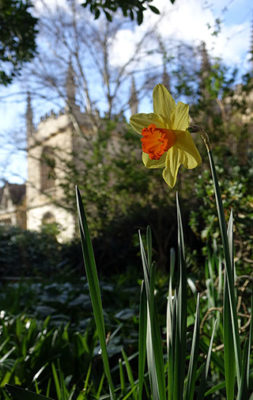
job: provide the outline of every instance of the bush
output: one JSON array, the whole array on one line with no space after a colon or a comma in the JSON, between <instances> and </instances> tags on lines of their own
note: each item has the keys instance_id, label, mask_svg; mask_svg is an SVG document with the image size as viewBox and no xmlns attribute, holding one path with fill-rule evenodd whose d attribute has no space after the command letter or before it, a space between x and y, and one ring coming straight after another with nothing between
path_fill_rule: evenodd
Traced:
<instances>
[{"instance_id":1,"label":"bush","mask_svg":"<svg viewBox=\"0 0 253 400\"><path fill-rule=\"evenodd\" d=\"M13 277L21 276L25 277L33 275L34 276L48 276L61 264L61 246L53 236L43 233L22 230L16 227L8 227L0 226L0 240L1 244L0 251L0 276Z\"/></svg>"},{"instance_id":2,"label":"bush","mask_svg":"<svg viewBox=\"0 0 253 400\"><path fill-rule=\"evenodd\" d=\"M217 158L216 163L218 176L220 183L224 208L227 210L225 217L228 219L230 211L232 208L235 222L234 234L235 238L235 261L239 272L242 267L244 273L250 272L253 256L252 252L253 246L253 227L252 223L253 211L253 175L252 160L253 154L251 154L244 165L240 165L238 161L235 157L223 158L222 163ZM210 171L206 170L196 179L194 189L199 200L197 210L191 210L190 217L190 225L196 236L200 240L202 255L207 255L209 247L212 247L214 240L221 244L218 217L216 210L215 199Z\"/></svg>"}]
</instances>

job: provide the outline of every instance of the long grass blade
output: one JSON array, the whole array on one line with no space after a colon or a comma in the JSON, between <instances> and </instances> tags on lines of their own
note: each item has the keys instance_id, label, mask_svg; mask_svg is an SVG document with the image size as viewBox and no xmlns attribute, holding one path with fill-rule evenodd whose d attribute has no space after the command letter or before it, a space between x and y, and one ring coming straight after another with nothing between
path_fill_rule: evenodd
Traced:
<instances>
[{"instance_id":1,"label":"long grass blade","mask_svg":"<svg viewBox=\"0 0 253 400\"><path fill-rule=\"evenodd\" d=\"M58 400L61 399L62 395L62 392L60 383L56 369L54 363L52 363L52 370L55 386L57 396Z\"/></svg>"},{"instance_id":2,"label":"long grass blade","mask_svg":"<svg viewBox=\"0 0 253 400\"><path fill-rule=\"evenodd\" d=\"M150 287L149 267L143 244L142 238L139 231L139 236L141 255L143 267L144 275L144 282L146 294L147 302L147 329L146 338L147 356L147 360L151 389L154 400L159 399L159 394L158 381L156 372L155 363L154 350L152 340L151 324L150 317L150 298L151 300Z\"/></svg>"},{"instance_id":3,"label":"long grass blade","mask_svg":"<svg viewBox=\"0 0 253 400\"><path fill-rule=\"evenodd\" d=\"M90 376L92 367L92 365L90 362L87 373L86 374L85 382L84 383L83 391L86 392L88 388Z\"/></svg>"},{"instance_id":4,"label":"long grass blade","mask_svg":"<svg viewBox=\"0 0 253 400\"><path fill-rule=\"evenodd\" d=\"M52 400L51 398L40 395L24 389L17 386L15 386L7 384L6 387L5 385L7 391L11 396L13 400Z\"/></svg>"},{"instance_id":5,"label":"long grass blade","mask_svg":"<svg viewBox=\"0 0 253 400\"><path fill-rule=\"evenodd\" d=\"M247 358L246 375L247 388L249 391L250 385L250 358L251 348L253 333L253 295L252 293L251 300L251 317L249 332L249 336L248 349Z\"/></svg>"},{"instance_id":6,"label":"long grass blade","mask_svg":"<svg viewBox=\"0 0 253 400\"><path fill-rule=\"evenodd\" d=\"M134 386L127 394L128 395L125 395L122 399L122 400L126 400L129 399L129 398L136 389Z\"/></svg>"},{"instance_id":7,"label":"long grass blade","mask_svg":"<svg viewBox=\"0 0 253 400\"><path fill-rule=\"evenodd\" d=\"M248 398L249 396L247 395L249 395L247 387L247 364L248 346L249 342L248 338L247 338L244 344L242 359L242 374L240 382L240 386L238 392L237 400L243 400Z\"/></svg>"},{"instance_id":8,"label":"long grass blade","mask_svg":"<svg viewBox=\"0 0 253 400\"><path fill-rule=\"evenodd\" d=\"M202 375L199 389L198 393L198 397L197 400L203 400L207 382L208 374L209 369L211 360L212 350L213 342L215 334L217 324L217 320L215 320L214 324L211 338L208 351L205 368Z\"/></svg>"},{"instance_id":9,"label":"long grass blade","mask_svg":"<svg viewBox=\"0 0 253 400\"><path fill-rule=\"evenodd\" d=\"M172 286L175 266L175 253L174 249L171 249L170 254L170 269L169 286L167 303L166 326L166 333L167 349L168 371L168 385L167 383L168 400L172 400L173 393L174 375L174 365L173 360L174 356L173 345L173 322L175 313L174 306L175 302L173 298Z\"/></svg>"},{"instance_id":10,"label":"long grass blade","mask_svg":"<svg viewBox=\"0 0 253 400\"><path fill-rule=\"evenodd\" d=\"M147 262L148 266L151 266L152 262L152 235L150 226L148 226L146 232L146 236L147 252Z\"/></svg>"},{"instance_id":11,"label":"long grass blade","mask_svg":"<svg viewBox=\"0 0 253 400\"><path fill-rule=\"evenodd\" d=\"M51 387L52 379L51 377L50 377L47 384L46 395L46 397L49 397Z\"/></svg>"},{"instance_id":12,"label":"long grass blade","mask_svg":"<svg viewBox=\"0 0 253 400\"><path fill-rule=\"evenodd\" d=\"M193 335L191 352L189 365L187 377L187 381L185 393L184 398L186 400L192 400L194 395L194 391L196 378L196 371L199 352L199 328L200 322L199 317L200 319L199 304L199 293L197 299L196 312L195 321Z\"/></svg>"},{"instance_id":13,"label":"long grass blade","mask_svg":"<svg viewBox=\"0 0 253 400\"><path fill-rule=\"evenodd\" d=\"M150 380L153 393L154 399L160 399L165 398L166 394L165 385L164 362L163 360L162 345L160 331L155 310L154 293L154 283L155 279L154 268L151 257L152 245L150 240L151 234L149 227L147 230L147 237L148 257L146 256L141 236L139 232L139 238L144 275L144 279L147 301L147 357Z\"/></svg>"},{"instance_id":14,"label":"long grass blade","mask_svg":"<svg viewBox=\"0 0 253 400\"><path fill-rule=\"evenodd\" d=\"M227 276L227 289L229 301L229 311L231 315L231 320L233 340L233 344L235 356L237 383L238 387L240 387L240 382L242 369L241 350L237 316L236 307L236 302L234 288L234 275L232 262L231 255L231 247L229 243L232 239L231 240L231 235L232 229L229 230L230 234L230 240L228 237L225 218L222 200L218 181L216 173L215 166L210 148L207 146L209 160L213 179L216 202L218 215L221 234L223 246L224 257Z\"/></svg>"},{"instance_id":15,"label":"long grass blade","mask_svg":"<svg viewBox=\"0 0 253 400\"><path fill-rule=\"evenodd\" d=\"M229 304L228 285L227 274L225 270L224 277L224 294L223 317L223 331L224 353L224 362L225 374L226 390L226 394L227 400L233 400L234 398L235 382L236 372L235 357L233 337L231 334L232 330L232 325L230 309Z\"/></svg>"},{"instance_id":16,"label":"long grass blade","mask_svg":"<svg viewBox=\"0 0 253 400\"><path fill-rule=\"evenodd\" d=\"M144 282L142 282L141 289L140 301L139 324L139 329L138 348L139 352L138 361L138 381L139 379L138 388L138 394L139 400L142 400L142 396L144 379L145 366L146 354L146 346L147 324L147 303L146 294L144 286Z\"/></svg>"},{"instance_id":17,"label":"long grass blade","mask_svg":"<svg viewBox=\"0 0 253 400\"><path fill-rule=\"evenodd\" d=\"M119 362L119 368L120 382L120 386L121 394L123 395L125 393L126 389L124 374L123 370L122 359L120 358L118 362Z\"/></svg>"},{"instance_id":18,"label":"long grass blade","mask_svg":"<svg viewBox=\"0 0 253 400\"><path fill-rule=\"evenodd\" d=\"M250 383L250 355L252 336L252 330L253 324L252 320L253 314L252 308L253 304L253 295L251 298L251 316L250 327L248 337L245 341L244 346L243 354L242 369L242 375L241 382L238 395L237 400L243 400L249 397Z\"/></svg>"},{"instance_id":19,"label":"long grass blade","mask_svg":"<svg viewBox=\"0 0 253 400\"><path fill-rule=\"evenodd\" d=\"M205 371L205 379L207 380L209 368L210 366L212 352L212 348L215 334L217 324L217 320L215 320L214 324L211 338L208 351L206 362Z\"/></svg>"},{"instance_id":20,"label":"long grass blade","mask_svg":"<svg viewBox=\"0 0 253 400\"><path fill-rule=\"evenodd\" d=\"M132 393L133 395L133 399L136 400L138 399L138 394L136 392L136 385L134 381L132 370L127 356L124 350L122 348L122 353L126 369L128 378L131 388Z\"/></svg>"},{"instance_id":21,"label":"long grass blade","mask_svg":"<svg viewBox=\"0 0 253 400\"><path fill-rule=\"evenodd\" d=\"M87 224L87 222L84 210L80 193L76 186L76 193L78 214L82 248L85 267L89 288L90 295L93 309L93 313L96 325L101 348L102 352L102 356L104 367L104 371L108 381L109 386L112 399L115 399L114 387L111 375L108 356L106 344L106 339L104 322L101 295L98 278L94 254L92 245Z\"/></svg>"},{"instance_id":22,"label":"long grass blade","mask_svg":"<svg viewBox=\"0 0 253 400\"><path fill-rule=\"evenodd\" d=\"M174 249L171 249L170 254L170 269L169 286L167 304L167 309L166 322L167 320L166 327L167 325L166 334L167 349L167 353L169 356L170 345L172 341L172 322L173 302L172 285L175 266L175 253Z\"/></svg>"},{"instance_id":23,"label":"long grass blade","mask_svg":"<svg viewBox=\"0 0 253 400\"><path fill-rule=\"evenodd\" d=\"M227 232L228 240L229 253L230 253L231 267L232 281L234 285L235 279L235 273L234 254L234 247L233 228L233 211L231 210L229 219Z\"/></svg>"},{"instance_id":24,"label":"long grass blade","mask_svg":"<svg viewBox=\"0 0 253 400\"><path fill-rule=\"evenodd\" d=\"M174 365L174 376L173 395L173 399L181 400L183 397L183 391L185 375L186 347L186 331L187 309L187 282L185 262L185 251L183 231L180 207L177 192L176 198L177 212L178 234L178 256L179 282L177 291L176 312L176 327L175 342Z\"/></svg>"},{"instance_id":25,"label":"long grass blade","mask_svg":"<svg viewBox=\"0 0 253 400\"><path fill-rule=\"evenodd\" d=\"M225 381L223 381L214 386L210 389L205 392L204 397L208 397L211 394L213 394L226 387Z\"/></svg>"},{"instance_id":26,"label":"long grass blade","mask_svg":"<svg viewBox=\"0 0 253 400\"><path fill-rule=\"evenodd\" d=\"M101 398L101 393L103 386L105 377L104 373L101 378L97 392L95 398L98 400Z\"/></svg>"}]
</instances>

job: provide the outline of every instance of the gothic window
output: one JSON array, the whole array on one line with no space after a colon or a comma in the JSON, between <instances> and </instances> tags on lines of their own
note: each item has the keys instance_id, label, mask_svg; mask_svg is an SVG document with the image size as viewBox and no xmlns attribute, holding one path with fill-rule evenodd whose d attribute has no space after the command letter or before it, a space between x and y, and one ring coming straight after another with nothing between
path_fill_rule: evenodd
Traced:
<instances>
[{"instance_id":1,"label":"gothic window","mask_svg":"<svg viewBox=\"0 0 253 400\"><path fill-rule=\"evenodd\" d=\"M4 218L0 219L0 225L11 225L12 223L11 218Z\"/></svg>"},{"instance_id":2,"label":"gothic window","mask_svg":"<svg viewBox=\"0 0 253 400\"><path fill-rule=\"evenodd\" d=\"M4 209L8 209L9 204L8 197L5 193L2 200L3 207Z\"/></svg>"},{"instance_id":3,"label":"gothic window","mask_svg":"<svg viewBox=\"0 0 253 400\"><path fill-rule=\"evenodd\" d=\"M40 177L41 189L42 191L56 187L55 186L55 161L53 148L49 146L45 146L43 149L41 156L40 165Z\"/></svg>"},{"instance_id":4,"label":"gothic window","mask_svg":"<svg viewBox=\"0 0 253 400\"><path fill-rule=\"evenodd\" d=\"M41 231L48 234L53 236L56 238L59 233L59 224L57 224L55 217L51 212L46 212L43 216L41 222Z\"/></svg>"},{"instance_id":5,"label":"gothic window","mask_svg":"<svg viewBox=\"0 0 253 400\"><path fill-rule=\"evenodd\" d=\"M54 215L50 212L46 212L43 216L42 221L42 225L52 224L55 223L55 219Z\"/></svg>"}]
</instances>

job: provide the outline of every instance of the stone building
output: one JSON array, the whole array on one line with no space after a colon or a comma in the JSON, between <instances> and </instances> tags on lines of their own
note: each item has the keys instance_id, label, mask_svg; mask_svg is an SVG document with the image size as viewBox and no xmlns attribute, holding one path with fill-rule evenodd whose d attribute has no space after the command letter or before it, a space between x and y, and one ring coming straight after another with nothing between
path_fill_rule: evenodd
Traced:
<instances>
[{"instance_id":1,"label":"stone building","mask_svg":"<svg viewBox=\"0 0 253 400\"><path fill-rule=\"evenodd\" d=\"M71 160L74 151L82 146L83 140L77 132L73 125L76 121L83 133L89 131L89 120L86 114L81 112L79 108L75 103L75 90L73 70L70 63L68 72L66 85L67 103L65 109L61 111L58 115L52 113L39 123L35 132L33 124L32 110L29 95L28 97L26 118L27 124L27 134L28 150L27 154L28 162L28 177L26 185L26 210L27 229L32 230L40 230L42 225L55 223L59 228L59 233L58 238L62 241L71 238L75 235L76 227L76 217L66 206L62 201L63 197L63 190L60 184L66 175L65 163Z\"/></svg>"},{"instance_id":2,"label":"stone building","mask_svg":"<svg viewBox=\"0 0 253 400\"><path fill-rule=\"evenodd\" d=\"M27 100L26 122L27 132L27 155L28 173L26 185L20 185L7 183L1 188L0 195L0 225L17 225L25 229L32 230L40 230L42 225L49 224L54 224L58 226L59 230L58 239L62 241L72 238L75 234L76 228L76 218L73 214L62 202L63 195L60 183L66 174L64 166L67 161L71 159L73 152L78 149L83 145L83 140L74 128L74 124L77 123L83 134L90 134L90 125L87 114L81 112L79 108L75 103L75 90L73 70L71 64L69 64L66 85L67 104L65 108L57 114L52 112L41 120L36 129L33 123L33 115L30 96L28 93Z\"/></svg>"},{"instance_id":3,"label":"stone building","mask_svg":"<svg viewBox=\"0 0 253 400\"><path fill-rule=\"evenodd\" d=\"M27 159L28 171L26 184L20 185L7 183L0 190L0 225L16 225L25 229L39 231L43 225L50 225L59 230L58 239L64 241L74 237L77 230L77 218L70 207L66 205L62 184L67 174L66 165L67 161L74 162L77 167L80 161L73 159L73 154L81 151L87 144L87 139L90 144L95 136L92 123L93 118L100 122L99 115L92 116L86 112L82 112L76 104L75 95L74 71L70 62L66 82L66 107L57 114L52 112L41 119L35 129L33 121L33 114L30 93L27 97L26 122L27 146ZM137 112L138 102L135 85L133 80L130 97L129 104L132 111ZM118 136L116 131L108 144L108 152L117 151L118 143Z\"/></svg>"},{"instance_id":4,"label":"stone building","mask_svg":"<svg viewBox=\"0 0 253 400\"><path fill-rule=\"evenodd\" d=\"M26 229L26 185L24 184L21 185L5 182L4 186L0 190L0 224L9 225L19 226L24 229Z\"/></svg>"}]
</instances>

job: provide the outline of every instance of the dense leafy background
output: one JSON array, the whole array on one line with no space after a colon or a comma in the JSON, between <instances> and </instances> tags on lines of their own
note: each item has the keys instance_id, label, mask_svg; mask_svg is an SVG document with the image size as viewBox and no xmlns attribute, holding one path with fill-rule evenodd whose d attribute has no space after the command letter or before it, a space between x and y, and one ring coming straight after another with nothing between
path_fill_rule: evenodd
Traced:
<instances>
[{"instance_id":1,"label":"dense leafy background","mask_svg":"<svg viewBox=\"0 0 253 400\"><path fill-rule=\"evenodd\" d=\"M24 0L1 0L0 7L0 84L6 85L11 83L13 79L20 71L24 63L29 61L36 55L36 49L37 19L31 15L31 5L30 1Z\"/></svg>"}]
</instances>

